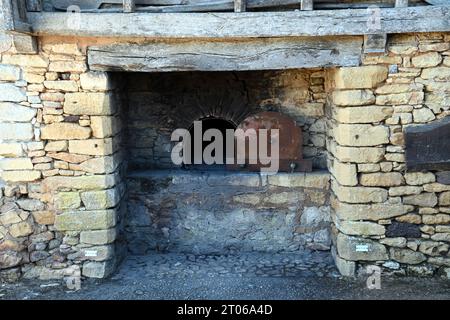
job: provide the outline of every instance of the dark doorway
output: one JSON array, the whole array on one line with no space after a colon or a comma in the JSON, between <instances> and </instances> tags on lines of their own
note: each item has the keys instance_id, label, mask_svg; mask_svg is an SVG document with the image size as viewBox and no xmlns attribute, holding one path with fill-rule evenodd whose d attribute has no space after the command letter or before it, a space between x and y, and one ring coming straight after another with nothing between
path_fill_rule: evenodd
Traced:
<instances>
[{"instance_id":1,"label":"dark doorway","mask_svg":"<svg viewBox=\"0 0 450 320\"><path fill-rule=\"evenodd\" d=\"M194 164L194 125L192 124L189 130L191 137L192 144L191 145L191 165L186 165L185 168L202 169L224 169L225 165L225 155L226 145L225 140L226 134L226 130L229 129L235 130L236 126L233 122L221 118L211 117L208 117L197 120L201 122L202 127L201 134L203 138L205 132L210 129L216 129L220 131L222 135L223 139L222 149L223 151L223 164L208 165L203 162L200 164ZM206 147L213 141L202 141L202 155ZM215 156L214 151L211 155Z\"/></svg>"}]
</instances>

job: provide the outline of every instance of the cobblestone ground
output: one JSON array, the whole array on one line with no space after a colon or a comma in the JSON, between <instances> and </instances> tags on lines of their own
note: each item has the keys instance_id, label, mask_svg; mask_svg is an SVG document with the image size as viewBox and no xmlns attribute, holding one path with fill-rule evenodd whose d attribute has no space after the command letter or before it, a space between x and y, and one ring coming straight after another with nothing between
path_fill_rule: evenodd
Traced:
<instances>
[{"instance_id":1,"label":"cobblestone ground","mask_svg":"<svg viewBox=\"0 0 450 320\"><path fill-rule=\"evenodd\" d=\"M267 254L257 253L233 255L202 255L158 254L143 256L129 256L114 276L106 280L89 280L83 281L81 290L75 292L67 289L63 282L53 281L27 281L17 284L4 284L0 286L0 299L450 299L450 281L442 279L424 279L400 277L382 277L382 290L368 290L364 278L352 279L340 277L329 254L325 252L306 252L299 254Z\"/></svg>"}]
</instances>

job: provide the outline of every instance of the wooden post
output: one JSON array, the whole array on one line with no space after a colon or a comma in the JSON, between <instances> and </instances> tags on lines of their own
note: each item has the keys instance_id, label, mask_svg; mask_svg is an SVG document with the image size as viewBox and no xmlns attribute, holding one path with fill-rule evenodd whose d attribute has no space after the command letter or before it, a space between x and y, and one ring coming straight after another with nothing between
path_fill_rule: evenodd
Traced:
<instances>
[{"instance_id":1,"label":"wooden post","mask_svg":"<svg viewBox=\"0 0 450 320\"><path fill-rule=\"evenodd\" d=\"M408 7L408 0L395 0L395 7L400 8Z\"/></svg>"},{"instance_id":2,"label":"wooden post","mask_svg":"<svg viewBox=\"0 0 450 320\"><path fill-rule=\"evenodd\" d=\"M135 0L123 0L123 12L127 13L131 13L135 11Z\"/></svg>"},{"instance_id":3,"label":"wooden post","mask_svg":"<svg viewBox=\"0 0 450 320\"><path fill-rule=\"evenodd\" d=\"M234 11L237 12L245 12L246 10L246 0L234 0Z\"/></svg>"},{"instance_id":4,"label":"wooden post","mask_svg":"<svg viewBox=\"0 0 450 320\"><path fill-rule=\"evenodd\" d=\"M314 0L301 0L300 3L300 9L303 11L309 11L313 10L313 4Z\"/></svg>"},{"instance_id":5,"label":"wooden post","mask_svg":"<svg viewBox=\"0 0 450 320\"><path fill-rule=\"evenodd\" d=\"M27 0L26 3L26 7L28 12L41 12L43 8L43 1L41 0Z\"/></svg>"}]
</instances>

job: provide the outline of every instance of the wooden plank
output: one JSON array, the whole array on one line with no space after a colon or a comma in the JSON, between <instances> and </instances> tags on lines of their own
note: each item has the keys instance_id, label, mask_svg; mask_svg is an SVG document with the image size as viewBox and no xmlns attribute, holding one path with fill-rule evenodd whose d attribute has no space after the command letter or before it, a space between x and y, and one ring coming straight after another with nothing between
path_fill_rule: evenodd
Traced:
<instances>
[{"instance_id":1,"label":"wooden plank","mask_svg":"<svg viewBox=\"0 0 450 320\"><path fill-rule=\"evenodd\" d=\"M300 3L300 9L302 10L306 10L308 11L313 10L313 2L315 1L311 0L301 0Z\"/></svg>"},{"instance_id":2,"label":"wooden plank","mask_svg":"<svg viewBox=\"0 0 450 320\"><path fill-rule=\"evenodd\" d=\"M134 12L136 7L135 0L123 0L123 12L126 13L130 13Z\"/></svg>"},{"instance_id":3,"label":"wooden plank","mask_svg":"<svg viewBox=\"0 0 450 320\"><path fill-rule=\"evenodd\" d=\"M412 171L431 170L450 170L450 139L448 138L450 135L450 117L448 117L428 124L409 126L405 128L405 151L407 169Z\"/></svg>"},{"instance_id":4,"label":"wooden plank","mask_svg":"<svg viewBox=\"0 0 450 320\"><path fill-rule=\"evenodd\" d=\"M362 37L346 37L341 39L331 38L318 38L268 39L257 39L246 41L220 42L202 41L190 41L177 43L171 42L156 42L144 45L134 44L119 44L97 47L90 47L88 51L88 62L91 70L114 71L161 72L182 71L196 71L259 70L305 68L333 66L357 66L360 62L362 43Z\"/></svg>"},{"instance_id":5,"label":"wooden plank","mask_svg":"<svg viewBox=\"0 0 450 320\"><path fill-rule=\"evenodd\" d=\"M72 28L65 23L67 15L63 13L51 12L29 13L29 17L36 35L53 35L115 37L175 38L215 38L282 37L344 35L360 35L369 33L367 23L370 13L365 9L355 9L353 10L321 10L290 12L257 12L235 13L220 13L148 14L144 13L124 14L98 14L82 13L80 28ZM395 8L388 8L380 9L381 25L381 33L434 32L443 32L450 31L450 6L423 6L421 7Z\"/></svg>"},{"instance_id":6,"label":"wooden plank","mask_svg":"<svg viewBox=\"0 0 450 320\"><path fill-rule=\"evenodd\" d=\"M408 0L395 0L395 7L398 8L403 8L408 7Z\"/></svg>"},{"instance_id":7,"label":"wooden plank","mask_svg":"<svg viewBox=\"0 0 450 320\"><path fill-rule=\"evenodd\" d=\"M155 0L155 2L162 4L166 2L173 4L157 5L156 3L149 6L140 6L135 8L135 12L158 13L179 13L184 12L188 13L199 12L220 12L233 11L235 7L235 0ZM298 5L299 0L246 0L246 8L250 9L261 8L270 8L275 7L280 8L286 6ZM322 2L328 0L315 0L313 5L319 9L332 9L367 8L373 4L368 2L348 3L338 3ZM98 8L98 5L102 3L102 0L98 0L84 4L80 12L85 13L122 13L124 9L116 8ZM310 10L311 6L311 0L304 0L304 10ZM392 4L386 3L380 3L377 7L392 7ZM65 7L67 0L58 0L65 2L61 3L57 2L59 8ZM136 4L141 1L143 0L136 0ZM182 4L176 2L183 2Z\"/></svg>"},{"instance_id":8,"label":"wooden plank","mask_svg":"<svg viewBox=\"0 0 450 320\"><path fill-rule=\"evenodd\" d=\"M234 11L237 12L245 12L246 10L246 0L234 0Z\"/></svg>"}]
</instances>

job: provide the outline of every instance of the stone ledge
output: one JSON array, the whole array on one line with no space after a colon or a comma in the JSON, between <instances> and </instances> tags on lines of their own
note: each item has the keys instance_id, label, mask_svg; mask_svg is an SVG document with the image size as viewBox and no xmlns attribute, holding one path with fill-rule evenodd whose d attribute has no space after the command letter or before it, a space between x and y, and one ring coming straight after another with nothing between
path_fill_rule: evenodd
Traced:
<instances>
[{"instance_id":1,"label":"stone ledge","mask_svg":"<svg viewBox=\"0 0 450 320\"><path fill-rule=\"evenodd\" d=\"M268 181L269 185L284 187L295 187L310 188L329 189L330 185L330 173L325 171L319 171L321 172L299 173L278 173L274 175L268 175Z\"/></svg>"}]
</instances>

